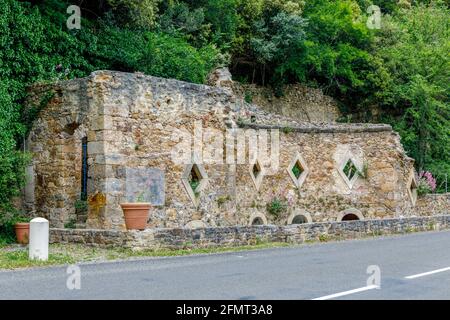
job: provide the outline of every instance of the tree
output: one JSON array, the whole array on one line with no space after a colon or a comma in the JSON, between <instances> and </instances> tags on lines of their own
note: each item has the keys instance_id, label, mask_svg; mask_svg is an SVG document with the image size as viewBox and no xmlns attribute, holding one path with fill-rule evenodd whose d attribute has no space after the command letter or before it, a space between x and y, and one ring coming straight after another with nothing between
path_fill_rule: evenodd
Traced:
<instances>
[{"instance_id":1,"label":"tree","mask_svg":"<svg viewBox=\"0 0 450 320\"><path fill-rule=\"evenodd\" d=\"M266 23L262 20L258 21L255 25L256 32L254 37L250 41L250 45L258 62L262 65L262 83L265 83L266 66L268 66L275 69L291 56L291 52L296 49L299 44L305 39L305 28L307 24L303 18L297 15L280 12ZM281 71L280 72L279 79L283 78L285 70Z\"/></svg>"},{"instance_id":2,"label":"tree","mask_svg":"<svg viewBox=\"0 0 450 320\"><path fill-rule=\"evenodd\" d=\"M377 62L371 57L370 50L373 39L373 32L367 28L365 16L355 1L351 0L317 0L306 2L303 12L303 16L307 22L305 33L305 39L296 50L292 50L280 64L278 68L280 74L290 75L290 81L298 81L323 88L324 92L335 97L351 108L361 107L365 105L377 84L373 80L373 75Z\"/></svg>"},{"instance_id":3,"label":"tree","mask_svg":"<svg viewBox=\"0 0 450 320\"><path fill-rule=\"evenodd\" d=\"M376 94L386 115L385 119L393 123L395 129L399 131L402 137L402 141L409 155L416 159L417 170L430 170L436 175L450 174L449 156L450 152L450 118L449 95L450 61L448 55L450 51L449 32L449 11L443 4L434 4L413 6L409 9L402 9L397 16L383 16L382 30L378 38L375 55L382 59L384 67L389 75L386 86Z\"/></svg>"},{"instance_id":4,"label":"tree","mask_svg":"<svg viewBox=\"0 0 450 320\"><path fill-rule=\"evenodd\" d=\"M149 29L154 26L157 18L159 0L106 0L111 7L114 14L119 21L122 26L127 27Z\"/></svg>"}]
</instances>

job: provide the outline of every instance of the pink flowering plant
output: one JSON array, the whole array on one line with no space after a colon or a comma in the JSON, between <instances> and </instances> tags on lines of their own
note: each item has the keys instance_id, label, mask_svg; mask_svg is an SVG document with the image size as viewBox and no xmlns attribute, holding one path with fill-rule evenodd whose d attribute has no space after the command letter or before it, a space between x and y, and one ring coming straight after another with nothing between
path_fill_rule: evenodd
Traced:
<instances>
[{"instance_id":1,"label":"pink flowering plant","mask_svg":"<svg viewBox=\"0 0 450 320\"><path fill-rule=\"evenodd\" d=\"M431 172L427 171L421 171L419 175L419 178L417 190L418 195L422 195L430 193L435 191L436 187L436 180L433 176Z\"/></svg>"}]
</instances>

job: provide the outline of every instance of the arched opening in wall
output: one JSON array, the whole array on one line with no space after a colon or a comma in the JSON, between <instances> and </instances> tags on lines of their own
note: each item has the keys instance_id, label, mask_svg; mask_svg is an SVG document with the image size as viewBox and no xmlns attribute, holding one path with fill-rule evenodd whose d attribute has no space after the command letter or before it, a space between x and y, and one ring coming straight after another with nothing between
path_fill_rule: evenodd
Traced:
<instances>
[{"instance_id":1,"label":"arched opening in wall","mask_svg":"<svg viewBox=\"0 0 450 320\"><path fill-rule=\"evenodd\" d=\"M308 223L308 219L303 215L296 215L292 220L291 224L299 224Z\"/></svg>"},{"instance_id":2,"label":"arched opening in wall","mask_svg":"<svg viewBox=\"0 0 450 320\"><path fill-rule=\"evenodd\" d=\"M312 219L310 213L302 209L297 208L293 210L287 219L287 223L288 225L297 224L311 223L312 221Z\"/></svg>"},{"instance_id":3,"label":"arched opening in wall","mask_svg":"<svg viewBox=\"0 0 450 320\"><path fill-rule=\"evenodd\" d=\"M358 216L354 214L350 213L345 215L344 215L341 220L342 221L347 221L360 220Z\"/></svg>"},{"instance_id":4,"label":"arched opening in wall","mask_svg":"<svg viewBox=\"0 0 450 320\"><path fill-rule=\"evenodd\" d=\"M350 208L340 212L338 216L336 221L347 221L364 220L365 218L362 213L358 209L354 208Z\"/></svg>"},{"instance_id":5,"label":"arched opening in wall","mask_svg":"<svg viewBox=\"0 0 450 320\"><path fill-rule=\"evenodd\" d=\"M251 225L264 225L264 222L261 217L257 217L253 219Z\"/></svg>"}]
</instances>

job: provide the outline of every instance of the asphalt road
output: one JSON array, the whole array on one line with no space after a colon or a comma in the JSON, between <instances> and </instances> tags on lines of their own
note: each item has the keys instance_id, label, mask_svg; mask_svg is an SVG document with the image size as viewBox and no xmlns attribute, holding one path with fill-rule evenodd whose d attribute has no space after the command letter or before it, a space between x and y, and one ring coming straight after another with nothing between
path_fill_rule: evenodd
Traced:
<instances>
[{"instance_id":1,"label":"asphalt road","mask_svg":"<svg viewBox=\"0 0 450 320\"><path fill-rule=\"evenodd\" d=\"M0 299L242 299L375 299L450 299L450 231L421 233L372 239L306 245L294 247L219 254L161 258L151 258L139 260L79 265L81 273L81 289L69 290L66 285L68 276L66 267L37 268L18 271L0 271ZM381 273L379 290L376 286L367 287L367 268L370 264L379 266Z\"/></svg>"}]
</instances>

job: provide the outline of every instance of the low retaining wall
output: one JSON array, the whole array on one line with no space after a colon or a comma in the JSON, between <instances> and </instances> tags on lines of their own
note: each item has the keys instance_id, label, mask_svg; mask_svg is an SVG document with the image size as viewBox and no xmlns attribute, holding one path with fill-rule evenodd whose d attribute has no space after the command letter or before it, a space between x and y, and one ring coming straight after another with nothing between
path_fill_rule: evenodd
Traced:
<instances>
[{"instance_id":1,"label":"low retaining wall","mask_svg":"<svg viewBox=\"0 0 450 320\"><path fill-rule=\"evenodd\" d=\"M440 213L446 213L450 212L450 193L445 193L441 194L428 194L417 198L415 209L418 215L423 216L431 216L436 215Z\"/></svg>"},{"instance_id":2,"label":"low retaining wall","mask_svg":"<svg viewBox=\"0 0 450 320\"><path fill-rule=\"evenodd\" d=\"M353 239L371 236L385 235L423 231L450 229L450 214L441 216L406 218L337 222L312 223L297 225L277 226L273 225L255 226L240 226L193 229L176 228L172 229L149 229L142 231L128 231L81 229L50 229L50 243L75 243L103 247L119 246L129 248L142 249L146 248L151 249L167 248L171 249L245 245L263 242L284 242L296 244L313 241L324 241L336 239Z\"/></svg>"}]
</instances>

